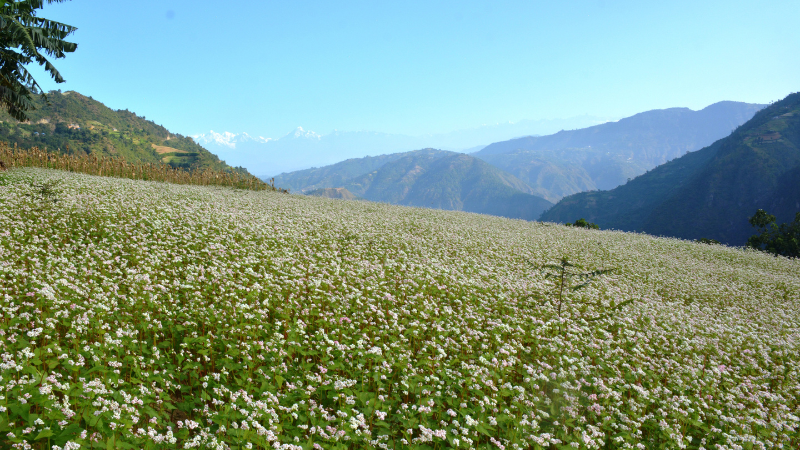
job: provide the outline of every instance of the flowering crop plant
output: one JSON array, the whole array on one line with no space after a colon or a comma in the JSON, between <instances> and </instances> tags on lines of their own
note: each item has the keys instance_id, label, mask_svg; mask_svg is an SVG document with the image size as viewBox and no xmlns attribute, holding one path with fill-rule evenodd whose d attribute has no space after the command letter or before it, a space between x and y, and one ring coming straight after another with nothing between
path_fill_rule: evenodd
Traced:
<instances>
[{"instance_id":1,"label":"flowering crop plant","mask_svg":"<svg viewBox=\"0 0 800 450\"><path fill-rule=\"evenodd\" d=\"M800 261L747 250L621 232L592 230L463 213L224 188L117 179L30 168L0 173L0 448L57 450L194 448L237 449L477 448L484 449L797 449L800 443ZM589 270L615 269L557 301L559 285L540 268L566 259ZM57 200L43 202L35 192L44 183L58 186Z\"/></svg>"}]
</instances>

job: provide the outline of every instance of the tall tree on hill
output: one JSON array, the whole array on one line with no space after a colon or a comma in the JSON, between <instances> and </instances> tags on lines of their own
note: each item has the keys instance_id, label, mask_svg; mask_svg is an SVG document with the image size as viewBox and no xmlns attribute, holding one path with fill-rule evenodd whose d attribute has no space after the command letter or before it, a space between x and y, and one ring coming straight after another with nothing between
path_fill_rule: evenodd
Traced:
<instances>
[{"instance_id":1,"label":"tall tree on hill","mask_svg":"<svg viewBox=\"0 0 800 450\"><path fill-rule=\"evenodd\" d=\"M66 37L73 33L78 28L36 16L37 10L42 8L45 3L60 3L65 0L35 0L13 1L4 0L0 7L0 103L16 120L23 121L27 119L26 111L34 109L31 95L40 95L46 100L44 92L26 67L29 63L35 62L44 68L57 84L65 81L47 57L56 59L65 57L67 53L77 50L77 44L65 41Z\"/></svg>"}]
</instances>

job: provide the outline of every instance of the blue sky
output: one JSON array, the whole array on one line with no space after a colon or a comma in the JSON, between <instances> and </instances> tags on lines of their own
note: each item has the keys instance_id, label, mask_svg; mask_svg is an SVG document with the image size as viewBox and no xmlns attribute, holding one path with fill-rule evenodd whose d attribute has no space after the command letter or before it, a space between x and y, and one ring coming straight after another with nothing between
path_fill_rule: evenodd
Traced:
<instances>
[{"instance_id":1,"label":"blue sky","mask_svg":"<svg viewBox=\"0 0 800 450\"><path fill-rule=\"evenodd\" d=\"M68 82L60 85L47 81L41 71L34 72L45 89L77 90L117 109L128 109L186 136L212 130L278 137L299 126L322 133L365 130L416 135L451 131L499 122L570 117L586 114L615 119L650 109L683 106L698 109L721 100L767 103L800 89L800 34L796 29L797 0L745 1L464 1L251 1L229 2L199 0L74 0L46 6L39 15L77 26L78 51L55 63Z\"/></svg>"}]
</instances>

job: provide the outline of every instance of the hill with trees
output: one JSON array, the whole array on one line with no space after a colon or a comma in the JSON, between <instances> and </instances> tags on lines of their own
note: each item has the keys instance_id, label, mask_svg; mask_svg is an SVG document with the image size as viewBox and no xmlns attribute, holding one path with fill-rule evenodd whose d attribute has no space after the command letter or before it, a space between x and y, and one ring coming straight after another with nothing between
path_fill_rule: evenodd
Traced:
<instances>
[{"instance_id":1,"label":"hill with trees","mask_svg":"<svg viewBox=\"0 0 800 450\"><path fill-rule=\"evenodd\" d=\"M601 189L612 189L645 172L689 152L698 150L729 134L735 128L750 119L763 105L726 101L713 104L699 111L683 108L675 108L648 111L620 120L577 130L563 131L549 136L525 137L491 144L473 155L514 175L531 186L535 193L551 201L557 201L565 196L579 192Z\"/></svg>"},{"instance_id":2,"label":"hill with trees","mask_svg":"<svg viewBox=\"0 0 800 450\"><path fill-rule=\"evenodd\" d=\"M309 169L282 175L275 178L276 185L307 193L324 193L323 188L342 188L360 198L380 202L402 205L474 212L521 219L534 220L553 203L533 194L529 186L512 175L469 155L432 149L371 157L352 159L326 167Z\"/></svg>"},{"instance_id":3,"label":"hill with trees","mask_svg":"<svg viewBox=\"0 0 800 450\"><path fill-rule=\"evenodd\" d=\"M274 177L276 185L286 188L293 192L308 193L316 189L342 186L357 177L375 171L387 163L398 160L415 152L402 152L390 154L347 159L338 163L322 167L317 167L281 174ZM428 152L436 152L434 149Z\"/></svg>"},{"instance_id":4,"label":"hill with trees","mask_svg":"<svg viewBox=\"0 0 800 450\"><path fill-rule=\"evenodd\" d=\"M575 194L563 199L540 217L544 221L567 222L583 217L603 227L690 239L708 238L732 245L743 245L754 232L748 220L759 208L777 216L778 223L791 222L800 208L800 93L794 93L758 112L755 116L728 136L707 147L667 163L613 190Z\"/></svg>"},{"instance_id":5,"label":"hill with trees","mask_svg":"<svg viewBox=\"0 0 800 450\"><path fill-rule=\"evenodd\" d=\"M246 170L242 168L232 168L188 137L173 133L165 128L127 110L113 110L96 100L73 91L64 92L50 91L47 103L40 98L34 98L35 109L27 112L28 120L20 123L5 111L0 111L0 140L24 148L38 147L61 153L80 154L123 158L127 161L137 163L154 163L161 162L171 166L192 170L212 169L217 170L232 170L245 174Z\"/></svg>"}]
</instances>

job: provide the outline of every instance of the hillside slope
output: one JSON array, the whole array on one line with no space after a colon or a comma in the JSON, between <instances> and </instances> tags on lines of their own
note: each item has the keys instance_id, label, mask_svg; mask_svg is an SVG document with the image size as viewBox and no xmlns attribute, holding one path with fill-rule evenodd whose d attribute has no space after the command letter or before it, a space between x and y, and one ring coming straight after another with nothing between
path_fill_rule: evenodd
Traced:
<instances>
[{"instance_id":1,"label":"hillside slope","mask_svg":"<svg viewBox=\"0 0 800 450\"><path fill-rule=\"evenodd\" d=\"M667 449L800 448L800 263L760 252L621 232L588 230L457 212L303 196L129 180L36 169L0 172L0 447L4 449L234 449L329 450L562 449ZM560 290L547 267L565 259L588 270L616 269L592 280L568 279L569 286L591 280L581 291ZM59 185L59 203L37 201L37 185Z\"/></svg>"},{"instance_id":2,"label":"hillside slope","mask_svg":"<svg viewBox=\"0 0 800 450\"><path fill-rule=\"evenodd\" d=\"M789 221L800 208L800 190L797 182L800 178L800 93L795 93L764 109L730 135L708 147L661 166L625 185L609 191L584 193L565 198L543 215L541 220L563 222L583 217L604 227L691 239L712 238L728 244L741 245L754 232L747 220L759 208L767 210L778 217L778 221Z\"/></svg>"},{"instance_id":3,"label":"hillside slope","mask_svg":"<svg viewBox=\"0 0 800 450\"><path fill-rule=\"evenodd\" d=\"M96 100L73 91L63 92L53 91L48 94L49 105L36 98L36 110L29 112L29 122L21 123L14 120L4 111L0 111L0 141L6 141L24 148L37 147L68 153L82 152L99 156L121 157L128 161L138 163L165 163L171 166L192 169L234 170L246 174L244 169L230 167L213 154L196 143L191 138L169 132L166 128L126 110L113 110Z\"/></svg>"},{"instance_id":4,"label":"hillside slope","mask_svg":"<svg viewBox=\"0 0 800 450\"><path fill-rule=\"evenodd\" d=\"M474 155L516 176L531 186L538 195L553 200L578 192L599 189L611 189L663 163L704 147L729 134L731 130L749 120L763 105L727 101L713 104L699 111L681 108L648 111L617 121L578 130L564 131L548 136L521 138L489 145Z\"/></svg>"}]
</instances>

